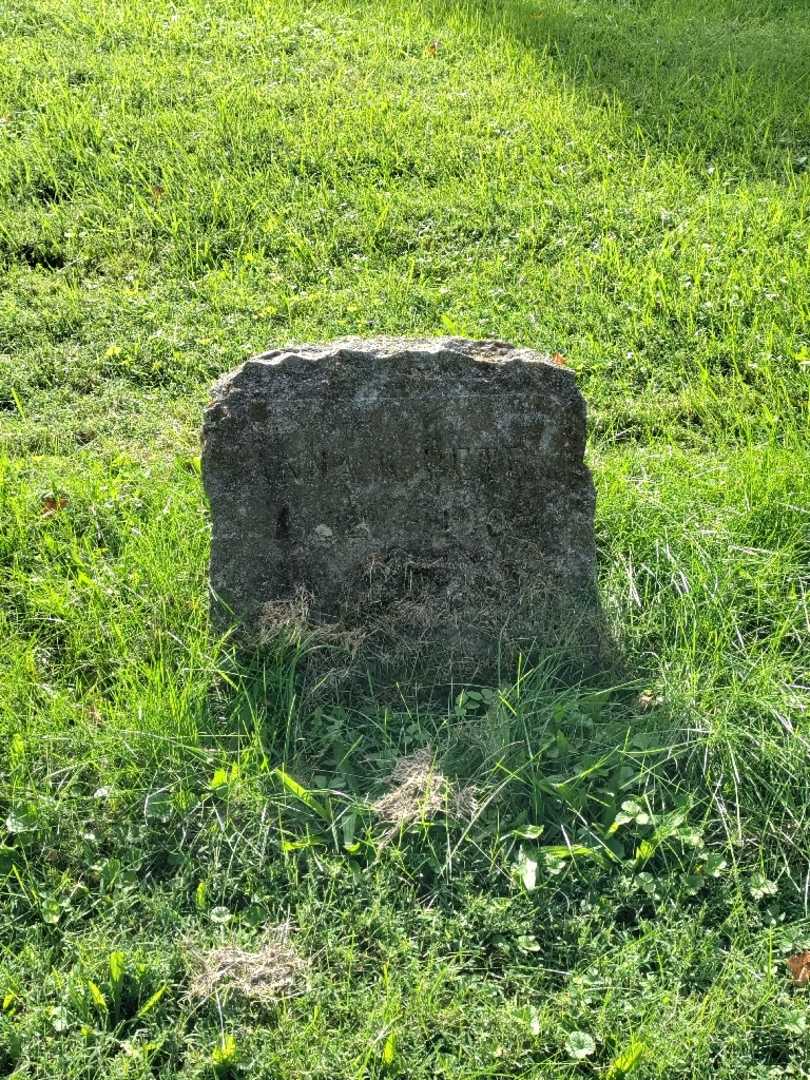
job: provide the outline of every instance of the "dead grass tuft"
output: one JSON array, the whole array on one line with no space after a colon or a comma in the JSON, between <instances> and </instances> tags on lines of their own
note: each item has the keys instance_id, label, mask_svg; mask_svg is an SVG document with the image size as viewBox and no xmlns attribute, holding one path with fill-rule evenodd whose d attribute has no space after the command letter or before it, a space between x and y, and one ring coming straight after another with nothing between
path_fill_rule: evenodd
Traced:
<instances>
[{"instance_id":1,"label":"dead grass tuft","mask_svg":"<svg viewBox=\"0 0 810 1080\"><path fill-rule=\"evenodd\" d=\"M388 838L418 821L430 820L439 814L454 818L469 819L475 815L477 804L475 789L470 786L461 788L448 779L435 765L432 751L427 747L399 760L392 771L390 781L395 787L374 802L371 808L389 827L386 834Z\"/></svg>"},{"instance_id":2,"label":"dead grass tuft","mask_svg":"<svg viewBox=\"0 0 810 1080\"><path fill-rule=\"evenodd\" d=\"M233 945L219 947L192 955L194 971L189 990L190 996L199 1000L207 1000L224 991L229 991L247 1000L267 1005L303 992L306 963L296 952L290 941L292 927L288 922L266 931L263 943L257 950L249 951Z\"/></svg>"}]
</instances>

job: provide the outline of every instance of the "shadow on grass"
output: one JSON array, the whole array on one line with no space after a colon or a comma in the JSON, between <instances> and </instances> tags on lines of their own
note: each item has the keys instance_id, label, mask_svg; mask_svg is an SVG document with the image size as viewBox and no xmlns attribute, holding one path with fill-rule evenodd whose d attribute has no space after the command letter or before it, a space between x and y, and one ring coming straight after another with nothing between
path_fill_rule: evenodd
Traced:
<instances>
[{"instance_id":1,"label":"shadow on grass","mask_svg":"<svg viewBox=\"0 0 810 1080\"><path fill-rule=\"evenodd\" d=\"M449 874L450 861L480 873L480 853L489 842L509 843L509 830L528 826L530 839L543 831L547 842L565 845L605 866L625 854L607 831L623 801L646 790L664 805L686 805L695 794L684 782L681 764L694 748L663 700L639 692L639 684L615 682L615 672L602 671L572 682L564 659L547 652L509 683L495 687L459 688L442 703L382 702L372 696L339 699L327 694L320 703L301 697L295 671L305 656L276 646L239 659L231 654L229 679L214 695L222 726L212 742L222 750L247 749L249 758L263 770L270 789L286 796L288 841L296 848L313 842L309 832L301 833L301 813L311 812L310 828L325 836L358 815L372 829L375 800L395 787L397 776L418 763L421 772L447 780L447 792L468 792L470 821L447 821L449 848L438 861ZM461 848L469 834L474 842Z\"/></svg>"},{"instance_id":2,"label":"shadow on grass","mask_svg":"<svg viewBox=\"0 0 810 1080\"><path fill-rule=\"evenodd\" d=\"M526 694L565 692L585 687L590 694L630 683L621 646L607 620L595 579L579 592L532 610L537 639L509 636L510 623L507 619L497 641L489 624L477 635L467 626L464 631L474 652L445 649L447 626L436 626L430 638L407 639L400 633L390 635L378 626L366 639L350 634L335 634L331 623L325 627L298 612L261 646L243 642L238 623L232 626L220 675L213 686L214 700L226 701L237 687L238 708L225 707L231 718L226 721L222 703L212 714L224 721L223 735L257 733L264 744L269 734L273 753L287 760L300 736L291 730L310 715L319 716L325 711L397 717L402 721L428 715L440 725L453 715L460 699L493 701L498 695L514 709ZM277 739L281 727L286 731L282 745Z\"/></svg>"},{"instance_id":3,"label":"shadow on grass","mask_svg":"<svg viewBox=\"0 0 810 1080\"><path fill-rule=\"evenodd\" d=\"M585 715L610 703L610 712L621 716L621 741L636 724L630 716L637 706L640 682L628 674L619 645L609 633L600 607L601 649L596 663L592 652L584 663L582 654L548 646L497 670L493 665L479 682L424 685L415 671L393 682L362 666L351 667L351 660L334 649L325 649L315 637L279 635L265 646L251 651L232 647L223 654L219 677L211 687L202 731L206 740L227 750L245 739L275 763L317 758L339 729L341 753L348 754L350 744L364 752L409 752L415 746L429 745L438 750L459 742L459 732L479 723L490 728L485 741L495 751L522 739L530 756L535 738L541 738L550 723L563 730L568 715L577 725Z\"/></svg>"},{"instance_id":4,"label":"shadow on grass","mask_svg":"<svg viewBox=\"0 0 810 1080\"><path fill-rule=\"evenodd\" d=\"M437 0L437 15L459 11L549 57L553 70L598 106L617 110L627 137L641 144L638 149L683 154L695 165L718 165L731 172L759 176L781 176L806 170L810 148L810 31L804 0L781 0L743 5L735 0L720 0L712 5L686 0L680 4L568 0Z\"/></svg>"}]
</instances>

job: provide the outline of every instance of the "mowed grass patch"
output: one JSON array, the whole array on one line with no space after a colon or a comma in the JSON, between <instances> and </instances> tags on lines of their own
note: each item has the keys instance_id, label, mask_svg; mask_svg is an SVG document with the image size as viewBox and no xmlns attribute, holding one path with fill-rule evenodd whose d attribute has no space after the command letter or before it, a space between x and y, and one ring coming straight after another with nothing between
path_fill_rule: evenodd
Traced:
<instances>
[{"instance_id":1,"label":"mowed grass patch","mask_svg":"<svg viewBox=\"0 0 810 1080\"><path fill-rule=\"evenodd\" d=\"M808 29L797 5L661 2L652 5L555 2L550 5L416 2L243 5L88 5L11 0L1 15L4 80L0 93L0 259L4 280L0 319L5 436L21 449L49 451L125 439L147 446L162 432L165 400L192 429L211 377L269 343L353 333L452 331L509 338L567 355L580 372L600 437L683 440L775 437L806 414L807 302Z\"/></svg>"},{"instance_id":2,"label":"mowed grass patch","mask_svg":"<svg viewBox=\"0 0 810 1080\"><path fill-rule=\"evenodd\" d=\"M792 982L785 959L810 946L807 894L808 478L808 28L799 0L501 3L468 0L148 5L9 0L0 11L0 707L0 1069L17 1076L512 1077L773 1077L808 1072L806 991ZM571 687L556 656L431 711L300 699L295 673L307 642L280 643L247 663L209 633L205 579L208 531L197 457L198 421L211 378L271 343L380 332L492 334L567 355L589 400L603 602L621 657L611 674ZM209 996L217 956L256 956L256 994L244 965ZM280 939L292 950L274 977L265 964Z\"/></svg>"}]
</instances>

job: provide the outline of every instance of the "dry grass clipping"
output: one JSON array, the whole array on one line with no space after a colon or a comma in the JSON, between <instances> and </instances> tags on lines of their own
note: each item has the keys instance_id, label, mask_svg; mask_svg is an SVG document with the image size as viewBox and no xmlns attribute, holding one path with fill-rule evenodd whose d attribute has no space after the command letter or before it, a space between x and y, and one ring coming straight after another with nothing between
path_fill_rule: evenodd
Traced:
<instances>
[{"instance_id":1,"label":"dry grass clipping","mask_svg":"<svg viewBox=\"0 0 810 1080\"><path fill-rule=\"evenodd\" d=\"M352 657L357 653L365 638L365 634L359 629L348 630L337 622L324 619L313 610L314 597L308 590L299 586L291 599L264 602L259 621L260 643L266 644L278 635L285 633L290 641L299 643L310 649L331 646L338 647Z\"/></svg>"},{"instance_id":2,"label":"dry grass clipping","mask_svg":"<svg viewBox=\"0 0 810 1080\"><path fill-rule=\"evenodd\" d=\"M303 992L304 977L307 965L294 949L290 941L291 927L287 922L266 932L262 945L252 952L235 946L224 946L194 955L194 972L189 990L190 996L199 1000L207 1000L225 991L231 992L245 999L264 1005L268 1005Z\"/></svg>"},{"instance_id":3,"label":"dry grass clipping","mask_svg":"<svg viewBox=\"0 0 810 1080\"><path fill-rule=\"evenodd\" d=\"M390 780L395 787L372 804L371 808L389 827L386 833L387 839L417 822L431 819L439 814L455 818L470 819L476 814L477 802L475 789L471 787L460 788L435 767L432 751L426 747L399 760L393 769Z\"/></svg>"},{"instance_id":4,"label":"dry grass clipping","mask_svg":"<svg viewBox=\"0 0 810 1080\"><path fill-rule=\"evenodd\" d=\"M501 671L516 667L517 659L544 650L538 636L577 667L605 666L610 649L596 597L569 592L567 570L552 559L547 573L524 575L522 567L545 564L543 552L529 545L524 554L515 553L514 566L497 569L488 562L475 566L462 551L450 551L440 558L417 558L404 551L372 551L351 570L336 611L319 611L316 597L300 584L288 598L265 602L258 626L260 643L286 642L296 649L296 676L305 709L344 697L367 696L371 684L376 701L446 701L451 686L498 682ZM553 590L547 582L560 581Z\"/></svg>"}]
</instances>

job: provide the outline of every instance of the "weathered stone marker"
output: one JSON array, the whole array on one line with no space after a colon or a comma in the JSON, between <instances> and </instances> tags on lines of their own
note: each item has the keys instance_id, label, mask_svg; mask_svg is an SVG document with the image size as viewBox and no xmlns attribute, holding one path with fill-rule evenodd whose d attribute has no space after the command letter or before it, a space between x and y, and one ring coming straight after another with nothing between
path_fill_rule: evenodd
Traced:
<instances>
[{"instance_id":1,"label":"weathered stone marker","mask_svg":"<svg viewBox=\"0 0 810 1080\"><path fill-rule=\"evenodd\" d=\"M211 506L213 533L210 571L214 625L220 629L236 624L243 644L257 643L293 618L303 621L326 640L348 644L379 676L427 684L491 677L499 661L507 668L518 652L568 639L592 650L595 604L594 489L584 461L585 406L572 373L538 354L499 342L455 339L416 340L346 339L322 346L289 347L253 358L219 381L204 419L203 478Z\"/></svg>"}]
</instances>

